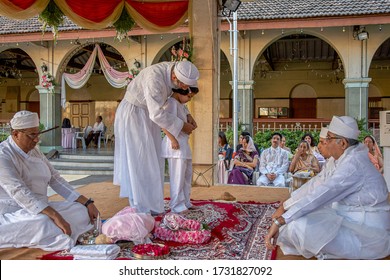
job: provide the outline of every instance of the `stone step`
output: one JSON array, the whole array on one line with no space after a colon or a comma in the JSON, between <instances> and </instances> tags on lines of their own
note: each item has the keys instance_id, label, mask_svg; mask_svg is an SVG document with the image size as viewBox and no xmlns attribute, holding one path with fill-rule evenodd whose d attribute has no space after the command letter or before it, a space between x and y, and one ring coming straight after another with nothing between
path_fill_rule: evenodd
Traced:
<instances>
[{"instance_id":1,"label":"stone step","mask_svg":"<svg viewBox=\"0 0 390 280\"><path fill-rule=\"evenodd\" d=\"M75 169L76 168L70 168L62 167L61 169L57 169L60 174L80 175L113 175L113 169L107 168L86 168L88 169L83 168L79 168Z\"/></svg>"},{"instance_id":2,"label":"stone step","mask_svg":"<svg viewBox=\"0 0 390 280\"><path fill-rule=\"evenodd\" d=\"M84 168L89 168L102 167L113 168L114 164L113 161L107 161L98 160L100 161L92 160L80 160L76 161L67 159L55 159L57 160L52 160L50 161L53 166L57 169L64 167L67 167L75 169Z\"/></svg>"},{"instance_id":3,"label":"stone step","mask_svg":"<svg viewBox=\"0 0 390 280\"><path fill-rule=\"evenodd\" d=\"M112 151L106 151L94 150L90 149L86 151L77 151L73 153L73 151L64 152L60 152L59 157L60 158L52 159L50 161L54 168L59 171L60 174L87 175L113 175L114 163L114 157Z\"/></svg>"},{"instance_id":4,"label":"stone step","mask_svg":"<svg viewBox=\"0 0 390 280\"><path fill-rule=\"evenodd\" d=\"M90 154L66 154L60 153L59 159L67 159L75 161L83 161L87 160L100 161L114 161L114 155L108 155Z\"/></svg>"}]
</instances>

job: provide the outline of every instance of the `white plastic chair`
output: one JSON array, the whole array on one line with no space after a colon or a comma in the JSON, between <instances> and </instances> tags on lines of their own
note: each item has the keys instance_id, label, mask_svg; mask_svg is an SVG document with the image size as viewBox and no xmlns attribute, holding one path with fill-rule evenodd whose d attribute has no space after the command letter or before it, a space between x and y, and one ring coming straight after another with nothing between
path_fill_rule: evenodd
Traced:
<instances>
[{"instance_id":1,"label":"white plastic chair","mask_svg":"<svg viewBox=\"0 0 390 280\"><path fill-rule=\"evenodd\" d=\"M84 149L86 149L85 136L85 128L81 133L80 131L75 133L74 142L73 146L76 148L77 148L77 140L81 140L83 150Z\"/></svg>"},{"instance_id":2,"label":"white plastic chair","mask_svg":"<svg viewBox=\"0 0 390 280\"><path fill-rule=\"evenodd\" d=\"M107 145L107 138L105 136L107 128L105 125L103 131L100 132L98 139L98 146L99 150L101 146L101 141L103 141L104 145L105 148Z\"/></svg>"}]
</instances>

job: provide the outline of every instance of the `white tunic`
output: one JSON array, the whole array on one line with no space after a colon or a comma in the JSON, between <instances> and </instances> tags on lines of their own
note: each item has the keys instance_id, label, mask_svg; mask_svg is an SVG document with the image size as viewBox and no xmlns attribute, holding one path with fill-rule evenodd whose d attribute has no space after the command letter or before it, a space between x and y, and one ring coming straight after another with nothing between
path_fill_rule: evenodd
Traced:
<instances>
[{"instance_id":1,"label":"white tunic","mask_svg":"<svg viewBox=\"0 0 390 280\"><path fill-rule=\"evenodd\" d=\"M191 159L192 157L191 150L188 143L189 135L183 132L180 132L176 139L179 143L180 149L175 149L177 150L172 149L172 144L169 138L166 135L163 139L162 146L162 158L174 158ZM184 104L182 104L173 98L169 98L166 104L163 109L172 114L176 114L178 117L184 121L186 121L187 117L187 112L188 112L185 108Z\"/></svg>"},{"instance_id":2,"label":"white tunic","mask_svg":"<svg viewBox=\"0 0 390 280\"><path fill-rule=\"evenodd\" d=\"M390 208L387 187L383 177L370 162L363 144L348 148L340 158L334 162L334 170L330 172L322 182L318 181L315 187L304 187L283 204L286 211L283 216L287 224L281 228L278 243L285 254L299 254L309 258L315 256L320 258L373 259L382 258L390 255Z\"/></svg>"},{"instance_id":3,"label":"white tunic","mask_svg":"<svg viewBox=\"0 0 390 280\"><path fill-rule=\"evenodd\" d=\"M164 170L164 162L161 156L161 128L165 128L177 138L185 122L175 115L165 111L163 107L171 93L174 86L171 80L171 72L174 62L163 62L143 69L137 77L128 85L126 93L116 112L114 128L115 132L114 185L120 185L120 196L129 198L130 205L137 208L141 212L153 212L160 213L164 211L163 198Z\"/></svg>"},{"instance_id":4,"label":"white tunic","mask_svg":"<svg viewBox=\"0 0 390 280\"><path fill-rule=\"evenodd\" d=\"M169 138L165 136L162 143L162 158L168 158L170 183L170 207L172 212L179 213L186 210L192 206L190 199L190 195L192 179L192 156L189 144L188 143L189 136L181 131L176 139L179 143L180 148L176 150L172 149L172 143ZM185 106L173 97L168 99L167 104L163 107L166 111L176 115L184 121L186 121L188 112Z\"/></svg>"},{"instance_id":5,"label":"white tunic","mask_svg":"<svg viewBox=\"0 0 390 280\"><path fill-rule=\"evenodd\" d=\"M79 235L94 227L89 223L89 217L86 207L74 201L80 196L59 174L51 165L43 154L36 147L27 154L19 148L10 136L7 140L0 144L0 248L13 247L30 247L53 251L71 248L75 243ZM62 233L61 229L57 227L49 217L39 213L49 205L60 213L71 226L72 233L71 237ZM62 202L48 202L47 191L49 185L59 194L67 200Z\"/></svg>"}]
</instances>

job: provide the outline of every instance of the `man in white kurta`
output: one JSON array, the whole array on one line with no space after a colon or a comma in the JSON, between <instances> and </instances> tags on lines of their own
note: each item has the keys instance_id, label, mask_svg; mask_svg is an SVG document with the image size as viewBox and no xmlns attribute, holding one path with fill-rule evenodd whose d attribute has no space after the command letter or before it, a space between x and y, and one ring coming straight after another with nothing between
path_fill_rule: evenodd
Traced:
<instances>
[{"instance_id":1,"label":"man in white kurta","mask_svg":"<svg viewBox=\"0 0 390 280\"><path fill-rule=\"evenodd\" d=\"M296 194L306 190L306 195L295 195L283 203L282 208L284 213L280 216L274 218L268 234L265 238L265 243L269 249L273 249L272 238L276 239L284 254L302 255L307 258L314 257L325 259L376 259L385 257L390 254L390 208L387 187L382 175L370 163L367 153L367 149L357 141L359 133L356 122L353 118L346 116L342 117L333 117L327 136L327 148L334 159L334 169L326 177L324 181L307 191L305 185Z\"/></svg>"},{"instance_id":2,"label":"man in white kurta","mask_svg":"<svg viewBox=\"0 0 390 280\"><path fill-rule=\"evenodd\" d=\"M11 121L12 133L7 140L0 144L0 248L15 247L23 247L38 248L50 251L69 249L73 247L80 235L93 228L91 220L97 217L98 211L91 201L73 190L72 186L62 178L36 146L39 140L39 132L38 128L39 122L37 114L26 111L17 112ZM49 202L47 195L48 185L67 201Z\"/></svg>"},{"instance_id":3,"label":"man in white kurta","mask_svg":"<svg viewBox=\"0 0 390 280\"><path fill-rule=\"evenodd\" d=\"M271 140L271 147L267 148L261 153L260 160L260 165L259 170L261 174L256 183L258 187L259 186L266 186L285 187L285 175L289 167L288 152L280 147L280 143L282 136L280 133L273 133Z\"/></svg>"},{"instance_id":4,"label":"man in white kurta","mask_svg":"<svg viewBox=\"0 0 390 280\"><path fill-rule=\"evenodd\" d=\"M164 62L150 66L142 70L128 86L125 96L118 108L115 117L115 141L114 176L113 181L115 185L120 185L120 197L129 197L129 204L140 212L156 214L164 212L163 192L164 182L164 161L161 155L161 128L167 129L175 138L182 131L189 135L196 127L196 123L190 116L186 122L175 115L162 109L172 92L172 88L180 88L186 91L189 86L196 86L199 75L197 68L190 62L186 61L179 62Z\"/></svg>"}]
</instances>

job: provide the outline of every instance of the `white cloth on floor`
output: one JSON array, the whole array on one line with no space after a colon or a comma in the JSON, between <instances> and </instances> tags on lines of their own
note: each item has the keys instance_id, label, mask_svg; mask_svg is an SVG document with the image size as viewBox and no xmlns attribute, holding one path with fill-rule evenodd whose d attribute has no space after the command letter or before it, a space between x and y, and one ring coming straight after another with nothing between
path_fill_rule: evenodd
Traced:
<instances>
[{"instance_id":1,"label":"white cloth on floor","mask_svg":"<svg viewBox=\"0 0 390 280\"><path fill-rule=\"evenodd\" d=\"M70 252L73 256L75 260L91 260L95 259L108 260L115 259L118 255L120 251L120 247L118 245L114 244L103 244L99 245L78 245L74 247L70 250Z\"/></svg>"}]
</instances>

